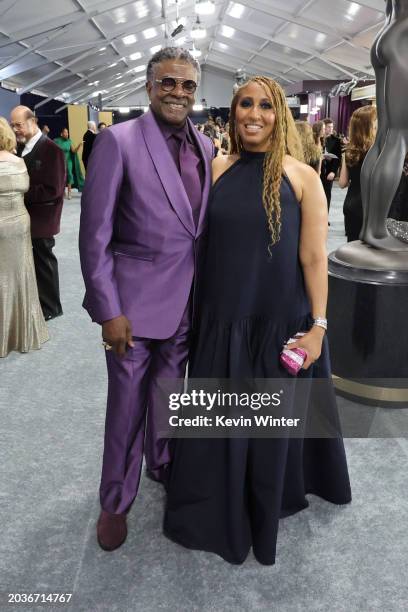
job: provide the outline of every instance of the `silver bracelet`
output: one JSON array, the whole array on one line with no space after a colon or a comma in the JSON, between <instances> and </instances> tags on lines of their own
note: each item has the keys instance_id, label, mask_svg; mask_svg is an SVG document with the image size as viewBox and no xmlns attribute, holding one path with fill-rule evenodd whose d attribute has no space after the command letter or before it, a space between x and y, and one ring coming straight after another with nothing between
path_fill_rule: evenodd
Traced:
<instances>
[{"instance_id":1,"label":"silver bracelet","mask_svg":"<svg viewBox=\"0 0 408 612\"><path fill-rule=\"evenodd\" d=\"M320 327L326 330L327 332L327 319L325 318L318 317L313 320L313 325L316 326Z\"/></svg>"}]
</instances>

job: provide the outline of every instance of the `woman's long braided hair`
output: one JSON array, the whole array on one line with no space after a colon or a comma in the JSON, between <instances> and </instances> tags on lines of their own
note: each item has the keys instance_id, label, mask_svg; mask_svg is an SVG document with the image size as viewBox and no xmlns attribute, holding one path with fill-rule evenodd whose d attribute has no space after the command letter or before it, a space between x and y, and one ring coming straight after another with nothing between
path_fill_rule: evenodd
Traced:
<instances>
[{"instance_id":1,"label":"woman's long braided hair","mask_svg":"<svg viewBox=\"0 0 408 612\"><path fill-rule=\"evenodd\" d=\"M279 241L281 224L280 190L283 168L283 160L286 153L303 162L303 154L300 139L290 110L288 106L284 92L279 84L272 79L262 76L256 76L251 78L238 88L232 100L229 122L229 128L231 147L230 154L239 154L244 149L236 127L236 109L243 90L251 83L257 83L263 87L272 104L275 115L275 122L270 141L270 149L265 156L263 171L263 205L266 213L268 226L271 236L271 242L269 249Z\"/></svg>"}]
</instances>

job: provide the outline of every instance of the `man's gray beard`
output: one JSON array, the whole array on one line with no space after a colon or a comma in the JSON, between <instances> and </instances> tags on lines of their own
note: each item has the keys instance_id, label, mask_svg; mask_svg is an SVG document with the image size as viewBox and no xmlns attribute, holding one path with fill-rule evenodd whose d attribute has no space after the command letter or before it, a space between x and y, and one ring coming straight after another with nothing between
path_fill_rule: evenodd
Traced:
<instances>
[{"instance_id":1,"label":"man's gray beard","mask_svg":"<svg viewBox=\"0 0 408 612\"><path fill-rule=\"evenodd\" d=\"M27 138L25 137L16 137L16 140L18 144L26 144L27 140Z\"/></svg>"}]
</instances>

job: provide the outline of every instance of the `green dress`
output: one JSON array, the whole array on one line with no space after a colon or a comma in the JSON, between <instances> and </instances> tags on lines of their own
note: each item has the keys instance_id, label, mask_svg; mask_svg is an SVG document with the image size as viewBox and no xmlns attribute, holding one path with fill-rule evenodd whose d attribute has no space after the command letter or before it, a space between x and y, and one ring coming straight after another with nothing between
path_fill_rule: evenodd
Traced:
<instances>
[{"instance_id":1,"label":"green dress","mask_svg":"<svg viewBox=\"0 0 408 612\"><path fill-rule=\"evenodd\" d=\"M66 162L67 178L67 184L78 189L80 191L82 191L84 180L81 169L78 154L71 151L72 143L71 139L66 139L59 137L53 141L63 150Z\"/></svg>"}]
</instances>

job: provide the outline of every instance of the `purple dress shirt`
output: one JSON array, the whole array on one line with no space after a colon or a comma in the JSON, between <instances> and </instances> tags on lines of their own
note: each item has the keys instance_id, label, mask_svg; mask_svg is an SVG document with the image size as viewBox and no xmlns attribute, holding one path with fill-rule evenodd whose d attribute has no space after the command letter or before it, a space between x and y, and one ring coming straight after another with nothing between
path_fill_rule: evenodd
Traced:
<instances>
[{"instance_id":1,"label":"purple dress shirt","mask_svg":"<svg viewBox=\"0 0 408 612\"><path fill-rule=\"evenodd\" d=\"M204 180L204 173L203 162L192 137L189 131L189 127L187 122L180 128L166 124L154 115L158 125L166 141L170 153L179 172L191 204L195 225L197 226L200 213Z\"/></svg>"}]
</instances>

